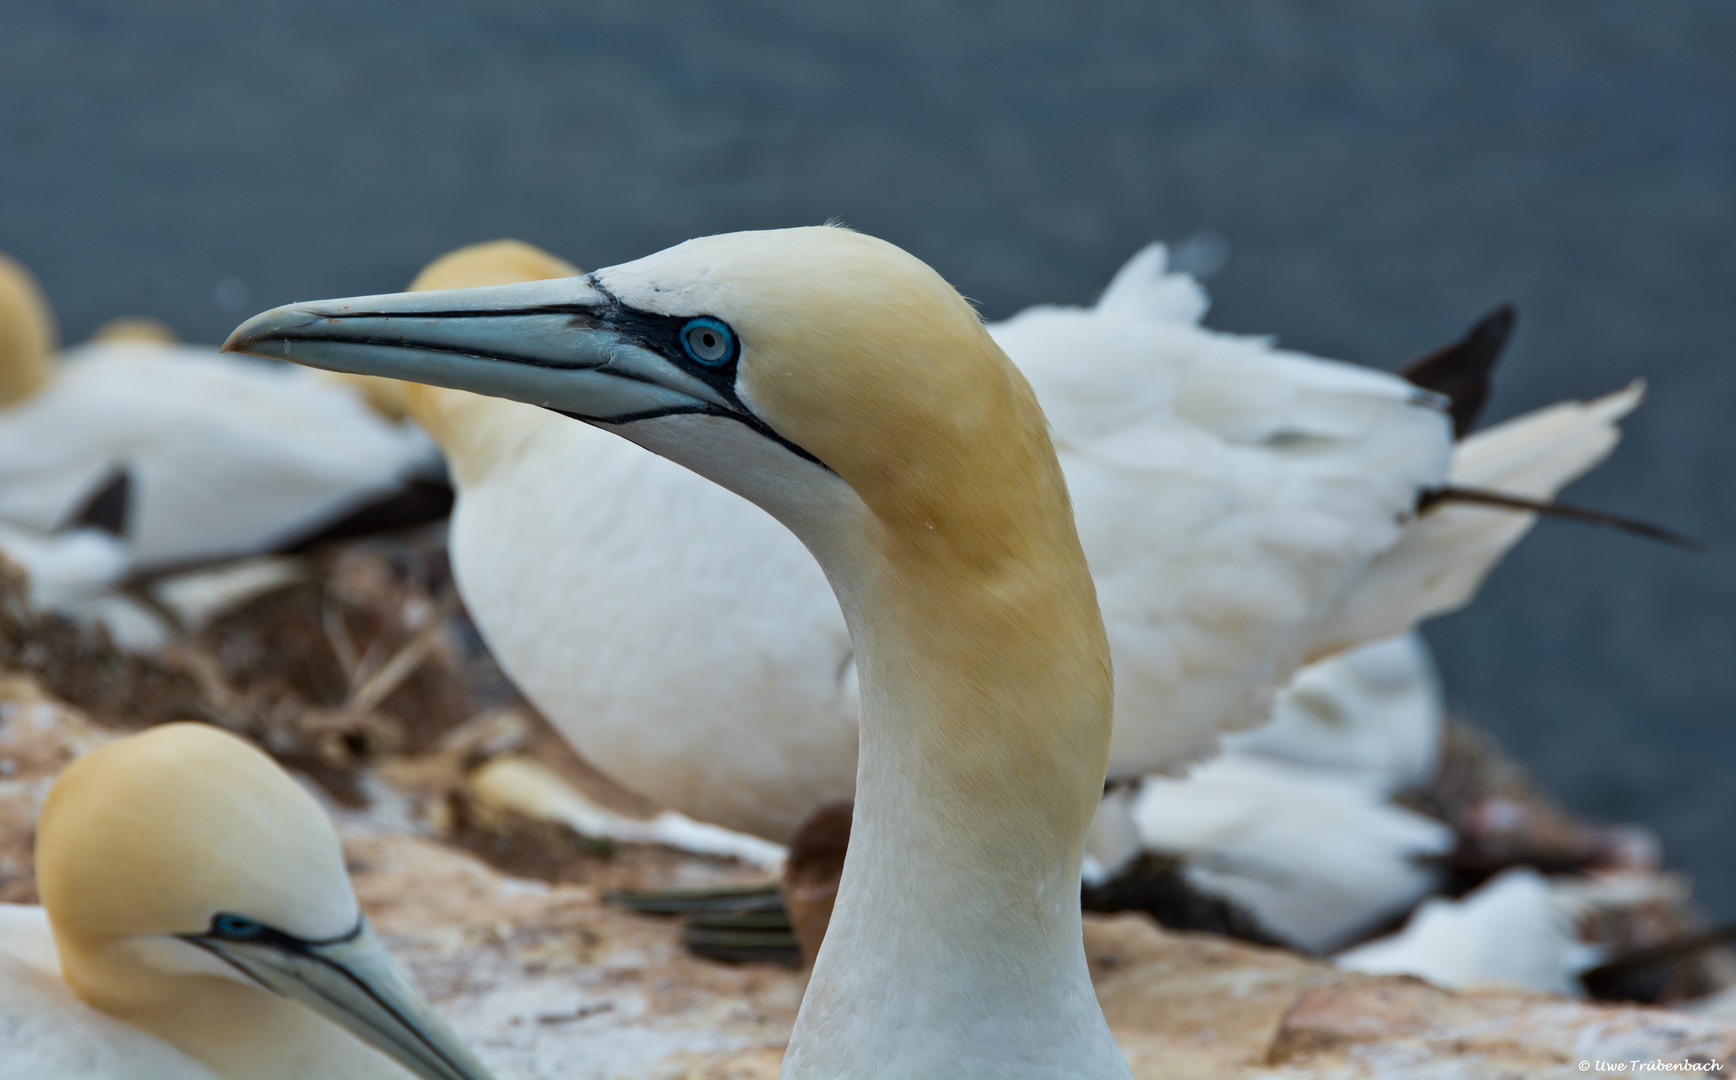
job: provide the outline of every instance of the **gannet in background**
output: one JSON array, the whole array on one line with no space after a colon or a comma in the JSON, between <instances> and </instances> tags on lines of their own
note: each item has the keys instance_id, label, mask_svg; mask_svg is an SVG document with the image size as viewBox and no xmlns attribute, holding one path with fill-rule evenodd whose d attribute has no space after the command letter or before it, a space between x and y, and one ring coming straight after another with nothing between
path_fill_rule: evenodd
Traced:
<instances>
[{"instance_id":1,"label":"gannet in background","mask_svg":"<svg viewBox=\"0 0 1736 1080\"><path fill-rule=\"evenodd\" d=\"M1580 942L1575 928L1579 917L1594 906L1574 886L1557 887L1531 867L1512 867L1460 899L1433 898L1424 902L1411 916L1402 932L1360 945L1333 958L1340 968L1377 974L1410 974L1452 989L1505 987L1583 997L1577 974L1598 961L1600 950Z\"/></svg>"},{"instance_id":2,"label":"gannet in background","mask_svg":"<svg viewBox=\"0 0 1736 1080\"><path fill-rule=\"evenodd\" d=\"M1218 733L1267 716L1270 695L1302 660L1393 633L1465 602L1490 567L1530 527L1533 515L1441 503L1410 519L1419 490L1450 480L1544 498L1605 456L1619 435L1614 423L1639 400L1636 388L1586 406L1569 402L1472 436L1449 452L1447 425L1405 382L1380 373L1273 349L1269 342L1200 328L1205 296L1189 277L1165 272L1162 246L1151 246L1123 268L1094 308L1037 307L988 330L1029 376L1049 417L1105 615L1118 676L1112 771L1120 777L1173 768L1210 750ZM587 758L626 786L690 816L782 842L817 808L850 798L856 775L857 672L844 621L818 567L793 537L741 499L660 458L534 407L435 387L413 387L399 398L446 452L458 494L450 534L455 575L467 606L506 672ZM465 248L430 265L413 287L435 289L574 275L573 266L520 243Z\"/></svg>"},{"instance_id":3,"label":"gannet in background","mask_svg":"<svg viewBox=\"0 0 1736 1080\"><path fill-rule=\"evenodd\" d=\"M50 359L54 331L47 306L21 266L0 262L0 522L46 535L84 525L102 528L123 541L129 573L270 550L303 537L398 489L434 465L432 449L419 431L380 419L350 389L288 366L236 362L208 348L168 344L134 324Z\"/></svg>"},{"instance_id":4,"label":"gannet in background","mask_svg":"<svg viewBox=\"0 0 1736 1080\"><path fill-rule=\"evenodd\" d=\"M329 368L437 383L534 403L610 429L755 501L801 537L838 592L860 669L861 749L854 826L835 910L784 1058L783 1076L1129 1077L1093 994L1082 946L1078 899L1083 838L1101 794L1114 703L1109 650L1061 475L1035 397L962 298L926 266L893 246L840 228L815 228L707 237L579 279L291 305L250 319L225 345Z\"/></svg>"},{"instance_id":5,"label":"gannet in background","mask_svg":"<svg viewBox=\"0 0 1736 1080\"><path fill-rule=\"evenodd\" d=\"M6 409L36 394L50 381L51 373L48 358L54 347L56 334L52 312L34 279L22 265L0 253L0 409Z\"/></svg>"},{"instance_id":6,"label":"gannet in background","mask_svg":"<svg viewBox=\"0 0 1736 1080\"><path fill-rule=\"evenodd\" d=\"M9 1077L276 1080L486 1080L488 1074L450 1033L379 942L355 903L336 834L318 804L263 753L214 727L178 722L95 749L65 768L45 801L37 832L35 864L44 907L0 906L0 1073Z\"/></svg>"}]
</instances>

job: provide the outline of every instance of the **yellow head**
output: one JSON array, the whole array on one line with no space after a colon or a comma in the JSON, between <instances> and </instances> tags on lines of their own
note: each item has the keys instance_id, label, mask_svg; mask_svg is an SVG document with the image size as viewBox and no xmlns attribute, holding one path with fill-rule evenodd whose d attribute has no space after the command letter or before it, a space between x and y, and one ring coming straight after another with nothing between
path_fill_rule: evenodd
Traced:
<instances>
[{"instance_id":1,"label":"yellow head","mask_svg":"<svg viewBox=\"0 0 1736 1080\"><path fill-rule=\"evenodd\" d=\"M653 313L713 315L728 325L741 343L732 386L742 403L767 425L843 477L884 523L918 537L931 531L954 537L971 531L993 548L994 538L1029 522L1032 507L1021 505L1023 491L1064 509L1066 498L1039 406L1027 384L986 333L974 309L932 269L892 244L842 228L818 227L702 238L594 275L596 282L624 305Z\"/></svg>"},{"instance_id":2,"label":"yellow head","mask_svg":"<svg viewBox=\"0 0 1736 1080\"><path fill-rule=\"evenodd\" d=\"M227 1074L277 1075L293 1061L333 1060L309 1049L306 1039L336 1041L365 1056L372 1053L302 1013L287 1021L274 1012L294 1000L345 1028L426 1080L479 1080L487 1076L438 1019L379 944L356 905L335 831L318 804L263 753L237 738L207 725L175 722L103 746L68 765L49 792L38 827L36 857L39 886L68 983L86 1002L158 1034Z\"/></svg>"},{"instance_id":3,"label":"yellow head","mask_svg":"<svg viewBox=\"0 0 1736 1080\"><path fill-rule=\"evenodd\" d=\"M207 931L218 913L238 914L308 940L337 937L354 927L359 917L336 834L320 806L264 754L238 738L208 725L176 722L104 746L73 762L57 779L45 803L38 829L36 855L39 888L72 982L77 985L80 959L96 951Z\"/></svg>"},{"instance_id":4,"label":"yellow head","mask_svg":"<svg viewBox=\"0 0 1736 1080\"><path fill-rule=\"evenodd\" d=\"M839 228L818 227L700 238L637 261L558 281L292 305L257 317L238 329L227 346L337 369L397 376L540 405L613 430L759 503L805 541L828 571L856 635L867 698L924 679L927 699L943 698L926 733L952 745L950 759L986 775L1066 774L1049 789L1082 831L1100 791L1112 693L1104 634L1063 482L1036 399L1020 374L989 337L971 306L929 267L891 244ZM890 670L870 672L878 656Z\"/></svg>"},{"instance_id":5,"label":"yellow head","mask_svg":"<svg viewBox=\"0 0 1736 1080\"><path fill-rule=\"evenodd\" d=\"M16 404L34 394L46 384L50 376L49 357L54 347L56 334L53 316L45 298L30 273L14 260L0 253L0 409Z\"/></svg>"}]
</instances>

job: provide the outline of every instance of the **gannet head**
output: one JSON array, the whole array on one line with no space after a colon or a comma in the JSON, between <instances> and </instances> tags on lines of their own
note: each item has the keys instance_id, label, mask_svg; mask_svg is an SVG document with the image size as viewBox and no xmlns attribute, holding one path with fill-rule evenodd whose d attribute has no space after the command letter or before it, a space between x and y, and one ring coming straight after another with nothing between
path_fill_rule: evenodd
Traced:
<instances>
[{"instance_id":1,"label":"gannet head","mask_svg":"<svg viewBox=\"0 0 1736 1080\"><path fill-rule=\"evenodd\" d=\"M587 276L520 284L285 305L238 327L224 347L336 370L403 378L540 405L616 431L758 502L801 533L792 487L811 495L817 473L841 479L886 523L935 530L973 508L1004 509L1021 485L996 482L1018 472L1060 485L1039 408L1025 383L988 337L972 307L929 267L891 244L839 228L820 227L706 237Z\"/></svg>"},{"instance_id":2,"label":"gannet head","mask_svg":"<svg viewBox=\"0 0 1736 1080\"><path fill-rule=\"evenodd\" d=\"M100 326L90 337L88 341L136 346L165 346L178 344L180 339L171 327L160 320L146 316L125 316L112 319Z\"/></svg>"},{"instance_id":3,"label":"gannet head","mask_svg":"<svg viewBox=\"0 0 1736 1080\"><path fill-rule=\"evenodd\" d=\"M377 940L356 905L335 831L317 803L266 756L234 736L205 725L176 722L98 748L65 768L49 793L38 825L36 858L39 887L70 986L90 1003L124 1016L173 993L171 980L225 978L292 998L347 1028L425 1080L478 1080L488 1075L438 1018Z\"/></svg>"},{"instance_id":4,"label":"gannet head","mask_svg":"<svg viewBox=\"0 0 1736 1080\"><path fill-rule=\"evenodd\" d=\"M567 261L527 243L512 239L502 239L464 246L438 257L422 269L408 287L411 292L459 289L579 276L585 272Z\"/></svg>"},{"instance_id":5,"label":"gannet head","mask_svg":"<svg viewBox=\"0 0 1736 1080\"><path fill-rule=\"evenodd\" d=\"M1076 850L1101 792L1112 696L1107 644L1060 470L1035 396L965 300L928 266L891 244L836 227L714 235L581 277L500 286L292 304L253 317L235 331L224 347L331 369L396 377L539 405L617 432L761 505L804 541L829 575L855 639L866 693L891 696L913 686L937 707L910 710L948 719L919 725L907 742L915 759L1029 781L1023 804L1053 820L1058 851ZM999 805L978 820L1022 821Z\"/></svg>"},{"instance_id":6,"label":"gannet head","mask_svg":"<svg viewBox=\"0 0 1736 1080\"><path fill-rule=\"evenodd\" d=\"M22 265L5 255L0 255L0 408L5 408L25 400L44 386L50 377L49 360L55 341L55 327L51 309L34 279Z\"/></svg>"}]
</instances>

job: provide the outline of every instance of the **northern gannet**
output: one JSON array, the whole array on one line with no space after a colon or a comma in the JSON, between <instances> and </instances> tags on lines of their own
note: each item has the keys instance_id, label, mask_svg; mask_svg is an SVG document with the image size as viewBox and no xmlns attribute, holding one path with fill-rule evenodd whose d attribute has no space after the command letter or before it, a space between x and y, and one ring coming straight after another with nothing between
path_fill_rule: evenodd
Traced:
<instances>
[{"instance_id":1,"label":"northern gannet","mask_svg":"<svg viewBox=\"0 0 1736 1080\"><path fill-rule=\"evenodd\" d=\"M35 857L43 907L0 906L0 1073L10 1077L272 1080L405 1080L485 1080L489 1075L447 1029L379 942L355 903L336 834L319 805L265 755L231 735L202 724L166 724L96 749L65 768L49 792L38 828Z\"/></svg>"},{"instance_id":2,"label":"northern gannet","mask_svg":"<svg viewBox=\"0 0 1736 1080\"><path fill-rule=\"evenodd\" d=\"M1078 899L1083 838L1101 794L1114 703L1109 651L1065 487L1035 396L962 298L928 267L891 245L840 228L813 228L708 237L578 279L290 305L242 325L225 346L345 371L429 382L529 402L608 428L758 503L801 538L834 585L854 643L861 692L861 751L853 832L834 915L785 1054L783 1076L1129 1077L1097 1004L1083 953Z\"/></svg>"},{"instance_id":3,"label":"northern gannet","mask_svg":"<svg viewBox=\"0 0 1736 1080\"><path fill-rule=\"evenodd\" d=\"M1093 308L1038 307L987 329L1029 377L1048 415L1105 616L1119 680L1110 772L1121 777L1172 769L1210 751L1219 732L1265 718L1271 696L1301 661L1394 633L1465 602L1485 573L1533 522L1530 514L1443 504L1411 519L1418 491L1444 480L1545 498L1607 454L1638 388L1587 405L1565 403L1476 434L1450 449L1447 422L1408 385L1386 374L1272 349L1270 342L1202 329L1205 295L1189 277L1167 272L1161 246L1132 259ZM822 573L798 541L746 502L672 463L532 406L439 388L411 387L403 401L446 452L458 494L450 532L455 573L467 606L508 675L587 758L626 786L689 816L782 842L817 808L851 798L856 775L858 690L850 636ZM413 287L436 289L575 275L571 265L518 243L469 247L430 264Z\"/></svg>"},{"instance_id":4,"label":"northern gannet","mask_svg":"<svg viewBox=\"0 0 1736 1080\"><path fill-rule=\"evenodd\" d=\"M433 449L420 431L379 418L351 389L289 366L238 362L206 347L171 344L133 330L86 343L51 359L54 331L48 307L23 267L0 261L0 522L46 535L85 525L101 527L122 541L129 573L264 551L297 540L392 492L434 466Z\"/></svg>"}]
</instances>

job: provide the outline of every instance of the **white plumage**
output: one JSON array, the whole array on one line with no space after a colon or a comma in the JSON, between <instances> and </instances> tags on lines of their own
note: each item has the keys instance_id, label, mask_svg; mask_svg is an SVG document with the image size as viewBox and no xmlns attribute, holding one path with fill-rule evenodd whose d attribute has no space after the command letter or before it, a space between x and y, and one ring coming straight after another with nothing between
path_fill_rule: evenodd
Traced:
<instances>
[{"instance_id":1,"label":"white plumage","mask_svg":"<svg viewBox=\"0 0 1736 1080\"><path fill-rule=\"evenodd\" d=\"M1427 616L1455 610L1468 602L1489 570L1532 527L1537 515L1462 503L1438 505L1409 524L1400 542L1376 558L1342 597L1330 621L1318 632L1317 655L1406 630L1416 619L1406 604ZM1624 389L1588 402L1562 401L1468 435L1453 448L1449 484L1545 500L1605 459L1621 440L1619 422L1643 400L1644 381L1636 380Z\"/></svg>"},{"instance_id":2,"label":"white plumage","mask_svg":"<svg viewBox=\"0 0 1736 1080\"><path fill-rule=\"evenodd\" d=\"M0 520L0 555L25 572L32 607L53 611L86 625L102 624L116 643L127 649L150 650L165 644L171 635L162 617L116 587L126 576L130 563L125 543L106 531L86 527L48 534Z\"/></svg>"},{"instance_id":3,"label":"white plumage","mask_svg":"<svg viewBox=\"0 0 1736 1080\"><path fill-rule=\"evenodd\" d=\"M381 420L348 388L288 365L236 361L207 348L129 341L87 343L64 354L46 388L0 414L0 519L44 532L64 528L90 498L122 472L131 481L124 539L131 571L262 551L315 529L390 491L430 464L431 448L420 432Z\"/></svg>"},{"instance_id":4,"label":"white plumage","mask_svg":"<svg viewBox=\"0 0 1736 1080\"><path fill-rule=\"evenodd\" d=\"M1445 718L1440 682L1427 647L1419 634L1412 633L1367 644L1302 668L1277 698L1270 722L1252 730L1228 735L1223 741L1226 756L1244 754L1324 769L1391 795L1427 782L1435 773Z\"/></svg>"},{"instance_id":5,"label":"white plumage","mask_svg":"<svg viewBox=\"0 0 1736 1080\"><path fill-rule=\"evenodd\" d=\"M1420 636L1414 633L1368 644L1303 668L1277 698L1270 722L1256 729L1225 736L1223 755L1180 778L1150 776L1132 793L1104 801L1093 836L1097 879L1109 877L1142 848L1181 859L1193 887L1234 901L1287 942L1315 951L1327 950L1406 910L1439 886L1441 874L1429 862L1451 848L1454 836L1447 826L1389 802L1389 796L1427 782L1436 769L1445 710L1432 660Z\"/></svg>"},{"instance_id":6,"label":"white plumage","mask_svg":"<svg viewBox=\"0 0 1736 1080\"><path fill-rule=\"evenodd\" d=\"M1244 754L1229 754L1199 766L1185 779L1148 778L1135 800L1131 814L1147 847L1187 858L1186 877L1199 889L1229 898L1253 912L1267 928L1289 942L1312 952L1329 951L1387 918L1400 914L1439 885L1439 872L1423 861L1449 852L1455 840L1450 827L1391 803L1383 791L1326 770Z\"/></svg>"},{"instance_id":7,"label":"white plumage","mask_svg":"<svg viewBox=\"0 0 1736 1080\"><path fill-rule=\"evenodd\" d=\"M1340 968L1377 974L1410 974L1454 990L1497 986L1582 996L1576 973L1596 962L1597 950L1578 941L1575 922L1585 904L1557 888L1530 867L1517 867L1502 873L1459 900L1436 898L1423 902L1400 933L1358 946L1333 958Z\"/></svg>"},{"instance_id":8,"label":"white plumage","mask_svg":"<svg viewBox=\"0 0 1736 1080\"><path fill-rule=\"evenodd\" d=\"M1109 769L1113 777L1173 768L1211 752L1220 732L1256 723L1267 716L1273 693L1312 654L1319 624L1371 558L1395 544L1419 491L1439 483L1446 470L1451 433L1422 391L1391 375L1272 348L1270 340L1210 332L1197 325L1206 301L1192 279L1164 272L1164 247L1153 244L1121 269L1095 308L1037 307L990 328L997 341L1030 380L1050 421L1114 650L1118 711Z\"/></svg>"}]
</instances>

